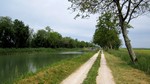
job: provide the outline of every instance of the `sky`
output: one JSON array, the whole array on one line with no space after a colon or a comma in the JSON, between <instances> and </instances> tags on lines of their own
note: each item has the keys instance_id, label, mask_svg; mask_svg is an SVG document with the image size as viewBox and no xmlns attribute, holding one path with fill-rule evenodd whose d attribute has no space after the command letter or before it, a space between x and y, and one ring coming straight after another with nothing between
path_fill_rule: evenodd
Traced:
<instances>
[{"instance_id":1,"label":"sky","mask_svg":"<svg viewBox=\"0 0 150 84\"><path fill-rule=\"evenodd\" d=\"M94 15L91 15L90 18L86 19L82 19L80 18L74 19L74 18L77 13L78 12L72 12L71 10L67 10L69 6L70 8L71 3L67 1L69 0L0 0L0 16L8 16L12 18L12 20L17 19L18 19L24 22L25 24L30 26L30 28L34 29L35 32L40 29L44 29L46 26L50 26L53 30L59 32L63 37L68 36L73 38L76 39L90 42L91 41L96 28L95 28L97 17L98 19L98 14ZM131 40L132 46L136 48L150 48L150 27L149 29L150 23L150 13L149 15L141 16L131 21L131 25L135 28L130 29L129 32L129 37ZM120 37L122 40L123 41L122 37L120 34ZM124 47L124 42L123 43L122 47Z\"/></svg>"}]
</instances>

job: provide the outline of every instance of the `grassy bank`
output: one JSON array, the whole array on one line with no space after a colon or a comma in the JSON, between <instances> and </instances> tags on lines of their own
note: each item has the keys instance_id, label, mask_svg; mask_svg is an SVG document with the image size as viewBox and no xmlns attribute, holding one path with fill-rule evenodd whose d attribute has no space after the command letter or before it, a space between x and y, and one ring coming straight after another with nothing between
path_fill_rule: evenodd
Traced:
<instances>
[{"instance_id":1,"label":"grassy bank","mask_svg":"<svg viewBox=\"0 0 150 84\"><path fill-rule=\"evenodd\" d=\"M0 55L7 55L12 54L10 55L14 54L18 54L22 53L20 54L25 53L33 53L37 52L35 53L40 52L40 53L43 52L47 52L52 53L64 51L87 51L87 50L79 48L71 48L73 49L69 48L58 48L54 49L50 48L0 48Z\"/></svg>"},{"instance_id":2,"label":"grassy bank","mask_svg":"<svg viewBox=\"0 0 150 84\"><path fill-rule=\"evenodd\" d=\"M137 69L139 69L145 72L145 73L150 75L150 60L149 62L150 56L150 50L148 49L134 49L135 52L137 56L138 60L139 61L135 64L137 65L132 64L130 58L126 49L123 49L119 50L113 50L109 51L109 53L114 55L115 56L119 57L120 58L124 61L129 65Z\"/></svg>"},{"instance_id":3,"label":"grassy bank","mask_svg":"<svg viewBox=\"0 0 150 84\"><path fill-rule=\"evenodd\" d=\"M59 83L70 74L75 70L89 59L95 52L89 52L80 56L74 57L70 59L63 60L52 65L50 66L52 67L49 67L45 68L38 72L30 76L26 76L25 78L21 78L21 80L16 81L15 84L30 84L28 83L37 84L57 84Z\"/></svg>"},{"instance_id":4,"label":"grassy bank","mask_svg":"<svg viewBox=\"0 0 150 84\"><path fill-rule=\"evenodd\" d=\"M108 65L112 71L112 73L114 77L116 84L149 84L150 82L150 76L145 74L143 71L139 70L134 68L126 62L122 60L118 57L107 53L105 53L105 55L107 62Z\"/></svg>"},{"instance_id":5,"label":"grassy bank","mask_svg":"<svg viewBox=\"0 0 150 84\"><path fill-rule=\"evenodd\" d=\"M86 79L84 80L83 84L96 84L96 77L98 74L98 70L100 66L100 59L101 57L99 52L99 55L95 62L94 63L88 74Z\"/></svg>"}]
</instances>

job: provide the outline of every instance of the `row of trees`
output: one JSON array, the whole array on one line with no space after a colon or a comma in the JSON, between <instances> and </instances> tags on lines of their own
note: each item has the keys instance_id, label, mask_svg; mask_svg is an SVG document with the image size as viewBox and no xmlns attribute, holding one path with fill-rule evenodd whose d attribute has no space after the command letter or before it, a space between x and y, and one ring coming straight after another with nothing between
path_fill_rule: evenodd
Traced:
<instances>
[{"instance_id":1,"label":"row of trees","mask_svg":"<svg viewBox=\"0 0 150 84\"><path fill-rule=\"evenodd\" d=\"M44 29L38 30L37 33L36 32L33 36L32 42L31 43L33 47L44 47L59 48L61 47L66 48L75 48L79 47L77 48L89 47L94 46L92 45L94 44L83 41L79 41L76 39L74 39L70 37L61 37L63 36L59 33L54 31L48 26Z\"/></svg>"},{"instance_id":2,"label":"row of trees","mask_svg":"<svg viewBox=\"0 0 150 84\"><path fill-rule=\"evenodd\" d=\"M137 60L137 58L132 48L132 46L130 42L130 40L128 36L128 31L126 25L130 25L128 24L130 23L132 19L137 18L139 16L150 12L150 0L67 0L72 3L70 8L68 8L74 10L72 11L77 11L78 13L76 17L81 16L82 18L90 16L90 14L94 14L99 13L101 17L102 14L104 14L108 12L112 13L114 17L115 17L119 20L117 20L123 37L124 39L125 44L127 48L129 55L133 63L135 63Z\"/></svg>"},{"instance_id":3,"label":"row of trees","mask_svg":"<svg viewBox=\"0 0 150 84\"><path fill-rule=\"evenodd\" d=\"M108 12L109 13L106 13L99 17L96 27L95 34L94 32L93 38L93 42L96 44L100 45L102 48L107 50L108 49L119 49L119 48L121 45L121 40L119 38L119 31L117 29L118 24L116 23L117 19L116 21L115 19L112 15L112 14Z\"/></svg>"},{"instance_id":4,"label":"row of trees","mask_svg":"<svg viewBox=\"0 0 150 84\"><path fill-rule=\"evenodd\" d=\"M33 29L29 28L29 26L24 24L23 22L17 19L16 18L13 22L10 17L0 17L0 47L3 48L18 48L33 47L37 47L54 48L80 48L93 46L93 44L83 41L78 41L77 39L73 39L70 37L61 37L63 36L59 33L54 31L48 26L44 29L39 30L35 33L33 33Z\"/></svg>"}]
</instances>

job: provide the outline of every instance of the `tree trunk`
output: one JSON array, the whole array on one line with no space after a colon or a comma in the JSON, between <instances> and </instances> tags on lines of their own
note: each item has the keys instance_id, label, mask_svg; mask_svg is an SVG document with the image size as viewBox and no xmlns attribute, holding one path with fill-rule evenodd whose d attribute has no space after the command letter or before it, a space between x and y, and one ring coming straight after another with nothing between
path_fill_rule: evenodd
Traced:
<instances>
[{"instance_id":1,"label":"tree trunk","mask_svg":"<svg viewBox=\"0 0 150 84\"><path fill-rule=\"evenodd\" d=\"M120 23L120 28L121 26L122 33L126 47L128 51L130 57L133 63L135 63L137 60L137 58L134 52L130 43L130 41L127 34L127 28L124 26L126 26L125 23L125 19L123 18L122 7L121 9L120 4L118 0L116 1L118 2L115 2L117 6L118 10L119 19Z\"/></svg>"},{"instance_id":2,"label":"tree trunk","mask_svg":"<svg viewBox=\"0 0 150 84\"><path fill-rule=\"evenodd\" d=\"M130 40L128 37L127 33L127 29L123 27L125 26L122 25L121 29L122 27L122 33L125 43L127 49L130 57L133 63L135 63L137 60L137 58L133 50L131 45Z\"/></svg>"}]
</instances>

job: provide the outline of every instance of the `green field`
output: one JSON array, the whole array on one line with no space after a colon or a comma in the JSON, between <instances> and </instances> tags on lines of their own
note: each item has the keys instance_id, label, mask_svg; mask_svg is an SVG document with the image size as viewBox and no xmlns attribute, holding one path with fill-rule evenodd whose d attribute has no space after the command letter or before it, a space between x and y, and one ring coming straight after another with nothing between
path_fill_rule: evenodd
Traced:
<instances>
[{"instance_id":1,"label":"green field","mask_svg":"<svg viewBox=\"0 0 150 84\"><path fill-rule=\"evenodd\" d=\"M113 76L116 83L117 84L149 84L150 82L150 76L143 71L140 70L135 68L130 64L127 62L121 59L120 58L120 57L110 54L105 52L105 56L107 61L107 65L109 66L112 71Z\"/></svg>"},{"instance_id":2,"label":"green field","mask_svg":"<svg viewBox=\"0 0 150 84\"><path fill-rule=\"evenodd\" d=\"M138 48L140 49L134 49L135 52L137 56L138 60L138 61L135 65L131 63L131 62L130 58L126 49L114 50L107 51L109 52L109 53L120 58L124 61L129 65L137 69L144 71L145 73L150 75L150 49L142 49Z\"/></svg>"}]
</instances>

